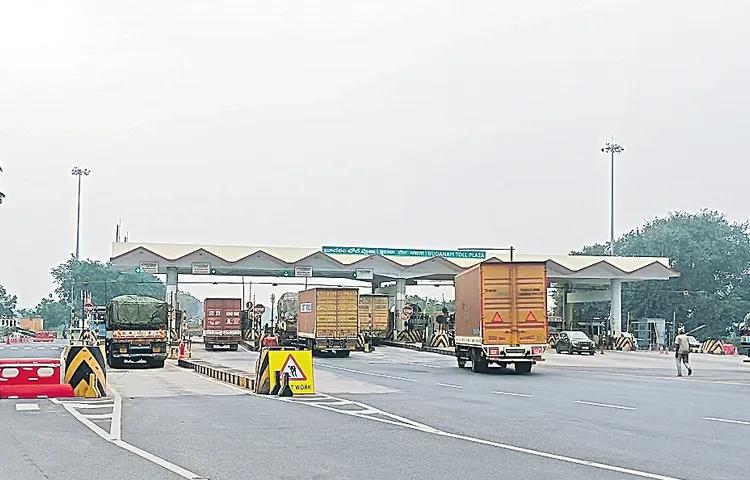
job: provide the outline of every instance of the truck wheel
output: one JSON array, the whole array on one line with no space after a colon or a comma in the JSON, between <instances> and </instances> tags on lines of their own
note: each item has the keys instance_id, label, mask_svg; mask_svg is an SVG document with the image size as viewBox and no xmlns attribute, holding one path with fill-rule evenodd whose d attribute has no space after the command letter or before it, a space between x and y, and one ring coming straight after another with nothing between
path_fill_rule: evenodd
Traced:
<instances>
[{"instance_id":1,"label":"truck wheel","mask_svg":"<svg viewBox=\"0 0 750 480\"><path fill-rule=\"evenodd\" d=\"M471 354L472 367L472 372L477 373L482 373L486 371L488 365L486 361L481 358L481 353L477 353L477 350L473 350Z\"/></svg>"},{"instance_id":2,"label":"truck wheel","mask_svg":"<svg viewBox=\"0 0 750 480\"><path fill-rule=\"evenodd\" d=\"M530 362L524 362L522 363L516 363L515 366L515 370L517 374L529 374L531 373L533 364Z\"/></svg>"},{"instance_id":3,"label":"truck wheel","mask_svg":"<svg viewBox=\"0 0 750 480\"><path fill-rule=\"evenodd\" d=\"M350 356L350 351L348 350L340 350L336 352L336 356L340 358L346 358Z\"/></svg>"},{"instance_id":4,"label":"truck wheel","mask_svg":"<svg viewBox=\"0 0 750 480\"><path fill-rule=\"evenodd\" d=\"M459 369L460 368L465 368L467 360L465 358L457 357L457 361Z\"/></svg>"},{"instance_id":5,"label":"truck wheel","mask_svg":"<svg viewBox=\"0 0 750 480\"><path fill-rule=\"evenodd\" d=\"M209 343L205 343L205 349L208 351L213 351L214 349L214 348L213 344Z\"/></svg>"},{"instance_id":6,"label":"truck wheel","mask_svg":"<svg viewBox=\"0 0 750 480\"><path fill-rule=\"evenodd\" d=\"M150 359L146 361L148 365L153 368L163 368L165 364L165 360L163 359Z\"/></svg>"},{"instance_id":7,"label":"truck wheel","mask_svg":"<svg viewBox=\"0 0 750 480\"><path fill-rule=\"evenodd\" d=\"M230 351L238 351L238 344L233 344L231 345L230 346Z\"/></svg>"}]
</instances>

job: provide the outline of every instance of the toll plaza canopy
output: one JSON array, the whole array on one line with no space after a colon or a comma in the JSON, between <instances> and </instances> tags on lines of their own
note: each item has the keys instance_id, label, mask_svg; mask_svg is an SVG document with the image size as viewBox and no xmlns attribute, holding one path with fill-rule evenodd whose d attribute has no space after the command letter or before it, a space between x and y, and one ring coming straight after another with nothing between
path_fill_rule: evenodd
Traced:
<instances>
[{"instance_id":1,"label":"toll plaza canopy","mask_svg":"<svg viewBox=\"0 0 750 480\"><path fill-rule=\"evenodd\" d=\"M117 242L112 244L111 264L120 270L159 274L174 273L178 274L244 276L307 276L364 280L375 284L399 279L408 281L421 280L446 281L470 267L484 261L510 261L510 252L500 251L431 250L325 246L321 248L304 248L200 245L153 243ZM680 275L670 267L669 258L554 255L534 255L514 253L514 261L546 263L549 283L607 285L614 281L666 280Z\"/></svg>"}]
</instances>

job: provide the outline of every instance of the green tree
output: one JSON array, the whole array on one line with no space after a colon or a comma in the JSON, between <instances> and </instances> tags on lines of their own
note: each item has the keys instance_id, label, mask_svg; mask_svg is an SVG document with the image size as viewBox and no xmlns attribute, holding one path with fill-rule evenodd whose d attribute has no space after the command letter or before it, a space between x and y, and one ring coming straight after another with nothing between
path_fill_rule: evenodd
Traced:
<instances>
[{"instance_id":1,"label":"green tree","mask_svg":"<svg viewBox=\"0 0 750 480\"><path fill-rule=\"evenodd\" d=\"M62 301L53 299L52 293L47 297L42 299L33 311L33 316L43 318L44 320L45 329L55 329L60 327L69 325L71 316L71 310L68 304Z\"/></svg>"},{"instance_id":2,"label":"green tree","mask_svg":"<svg viewBox=\"0 0 750 480\"><path fill-rule=\"evenodd\" d=\"M178 302L180 309L185 310L186 314L189 319L203 319L204 316L203 303L188 292L179 291L177 297Z\"/></svg>"},{"instance_id":3,"label":"green tree","mask_svg":"<svg viewBox=\"0 0 750 480\"><path fill-rule=\"evenodd\" d=\"M136 294L150 296L157 298L165 298L166 290L164 283L154 276L149 274L123 273L112 266L98 261L91 260L79 261L72 258L66 262L52 269L51 274L56 285L55 293L64 303L69 303L72 289L76 304L80 303L80 290L87 290L91 292L94 305L104 305L111 299L117 296L125 294Z\"/></svg>"},{"instance_id":4,"label":"green tree","mask_svg":"<svg viewBox=\"0 0 750 480\"><path fill-rule=\"evenodd\" d=\"M705 337L724 337L734 323L739 322L750 309L750 237L748 233L748 223L731 223L719 211L703 210L694 214L678 212L648 222L642 227L626 234L615 241L615 251L622 256L646 256L670 258L672 268L680 272L681 276L666 282L662 281L627 283L623 289L623 312L631 314L631 318L654 317L672 319L673 315L689 329L705 324L706 328L699 333ZM591 304L577 304L574 308L574 318L606 318L610 312L608 302ZM594 244L572 253L578 255L602 255L609 245Z\"/></svg>"},{"instance_id":5,"label":"green tree","mask_svg":"<svg viewBox=\"0 0 750 480\"><path fill-rule=\"evenodd\" d=\"M17 295L10 295L2 285L0 285L0 317L14 317L17 305Z\"/></svg>"}]
</instances>

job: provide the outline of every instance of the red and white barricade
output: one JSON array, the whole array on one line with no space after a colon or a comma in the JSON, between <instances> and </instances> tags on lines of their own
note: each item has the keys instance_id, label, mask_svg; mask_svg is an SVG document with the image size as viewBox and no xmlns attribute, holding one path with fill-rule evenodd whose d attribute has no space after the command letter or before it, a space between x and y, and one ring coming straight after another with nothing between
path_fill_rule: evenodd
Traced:
<instances>
[{"instance_id":1,"label":"red and white barricade","mask_svg":"<svg viewBox=\"0 0 750 480\"><path fill-rule=\"evenodd\" d=\"M74 395L71 385L63 383L61 359L0 359L0 398L16 398L20 399L39 398L73 397Z\"/></svg>"}]
</instances>

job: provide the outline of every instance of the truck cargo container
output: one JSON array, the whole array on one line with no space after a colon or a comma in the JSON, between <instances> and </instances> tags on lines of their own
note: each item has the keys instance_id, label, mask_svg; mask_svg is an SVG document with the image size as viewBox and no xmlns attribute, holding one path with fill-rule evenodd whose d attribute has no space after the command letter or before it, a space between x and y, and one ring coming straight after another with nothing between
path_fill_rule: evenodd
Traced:
<instances>
[{"instance_id":1,"label":"truck cargo container","mask_svg":"<svg viewBox=\"0 0 750 480\"><path fill-rule=\"evenodd\" d=\"M105 321L106 337L105 346L108 366L115 368L121 367L126 360L133 361L145 360L149 366L161 368L164 364L167 354L168 304L164 301L150 297L137 295L121 295L110 300L106 306Z\"/></svg>"},{"instance_id":2,"label":"truck cargo container","mask_svg":"<svg viewBox=\"0 0 750 480\"><path fill-rule=\"evenodd\" d=\"M299 292L298 299L298 341L300 345L311 350L315 353L324 351L335 352L337 356L346 356L356 348L358 331L358 301L359 291L355 288L315 288Z\"/></svg>"},{"instance_id":3,"label":"truck cargo container","mask_svg":"<svg viewBox=\"0 0 750 480\"><path fill-rule=\"evenodd\" d=\"M241 318L240 313L242 309L242 300L238 298L207 298L204 302L204 326L203 331L204 343L206 350L213 350L215 346L227 346L230 350L234 351L238 350L238 346L242 336L241 325Z\"/></svg>"},{"instance_id":4,"label":"truck cargo container","mask_svg":"<svg viewBox=\"0 0 750 480\"><path fill-rule=\"evenodd\" d=\"M359 332L364 335L366 339L377 345L382 341L386 339L388 333L389 309L389 296L386 294L360 294L358 308Z\"/></svg>"},{"instance_id":5,"label":"truck cargo container","mask_svg":"<svg viewBox=\"0 0 750 480\"><path fill-rule=\"evenodd\" d=\"M484 372L490 364L497 364L503 367L513 363L517 373L526 374L531 372L533 364L542 360L542 355L546 348L548 328L547 321L546 267L544 263L528 263L524 262L506 263L494 260L481 263L455 277L456 301L455 330L455 351L459 367L463 368L467 361L471 362L473 372Z\"/></svg>"}]
</instances>

